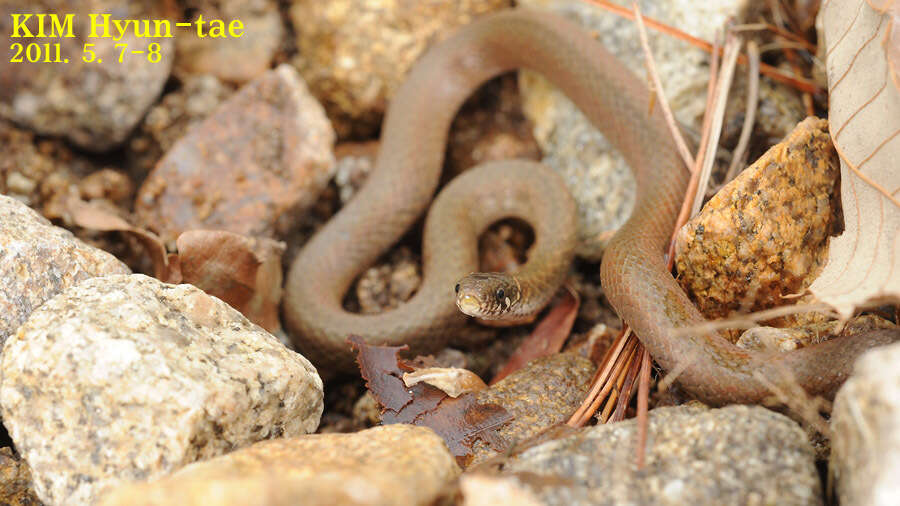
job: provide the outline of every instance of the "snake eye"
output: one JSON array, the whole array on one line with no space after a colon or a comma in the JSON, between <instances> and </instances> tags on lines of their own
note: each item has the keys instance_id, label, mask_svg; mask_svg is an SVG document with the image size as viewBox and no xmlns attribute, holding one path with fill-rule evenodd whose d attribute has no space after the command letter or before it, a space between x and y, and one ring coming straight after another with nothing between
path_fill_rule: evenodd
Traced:
<instances>
[{"instance_id":1,"label":"snake eye","mask_svg":"<svg viewBox=\"0 0 900 506\"><path fill-rule=\"evenodd\" d=\"M460 289L460 285L458 282L455 286L455 293L458 293Z\"/></svg>"},{"instance_id":2,"label":"snake eye","mask_svg":"<svg viewBox=\"0 0 900 506\"><path fill-rule=\"evenodd\" d=\"M496 292L495 296L498 303L503 303L505 298L505 293L503 289L499 288Z\"/></svg>"}]
</instances>

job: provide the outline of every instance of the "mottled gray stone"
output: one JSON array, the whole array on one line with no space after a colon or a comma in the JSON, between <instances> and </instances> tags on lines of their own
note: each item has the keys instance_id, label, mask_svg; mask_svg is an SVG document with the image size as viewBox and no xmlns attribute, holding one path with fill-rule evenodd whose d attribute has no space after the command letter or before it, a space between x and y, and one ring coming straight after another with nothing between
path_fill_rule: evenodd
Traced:
<instances>
[{"instance_id":1,"label":"mottled gray stone","mask_svg":"<svg viewBox=\"0 0 900 506\"><path fill-rule=\"evenodd\" d=\"M79 2L61 2L54 0L12 0L0 3L0 34L9 35L13 31L12 13L73 14L72 37L34 40L60 43L60 59L67 58L68 63L45 63L43 52L38 63L14 63L5 57L0 61L0 116L17 122L41 134L65 137L75 144L90 150L107 150L123 142L161 92L170 72L174 58L174 39L138 37L131 31L117 41L112 37L90 37L90 14L110 13L112 19L174 19L173 3L144 0L125 2L118 0L95 0ZM150 44L158 44L159 62L148 61ZM27 23L32 33L37 34L37 18L33 16ZM87 47L97 56L91 63L82 61L92 57L83 44L95 44ZM123 47L117 44L127 44L128 53L122 54ZM110 33L117 32L110 19ZM49 30L50 19L45 19L45 29ZM129 51L146 51L141 55ZM30 39L21 39L26 45Z\"/></svg>"},{"instance_id":2,"label":"mottled gray stone","mask_svg":"<svg viewBox=\"0 0 900 506\"><path fill-rule=\"evenodd\" d=\"M712 410L700 405L656 409L650 412L645 469L638 471L635 465L636 419L582 429L579 433L530 448L506 461L502 472L515 477L548 505L663 504L679 505L764 504L794 504L813 505L822 503L821 486L814 462L813 452L800 426L784 416L760 407L734 406Z\"/></svg>"},{"instance_id":3,"label":"mottled gray stone","mask_svg":"<svg viewBox=\"0 0 900 506\"><path fill-rule=\"evenodd\" d=\"M430 505L459 473L459 468L441 438L429 428L395 424L349 434L321 434L262 442L217 458L193 464L161 480L144 484L126 485L113 492L100 503L105 506L171 505L174 497L182 506L233 506L252 504L260 506L319 505Z\"/></svg>"},{"instance_id":4,"label":"mottled gray stone","mask_svg":"<svg viewBox=\"0 0 900 506\"><path fill-rule=\"evenodd\" d=\"M72 285L86 278L114 274L125 274L131 272L126 266L110 254L88 245L76 238L67 230L51 225L49 221L22 203L9 197L0 194L0 344L22 324L31 313L47 300Z\"/></svg>"},{"instance_id":5,"label":"mottled gray stone","mask_svg":"<svg viewBox=\"0 0 900 506\"><path fill-rule=\"evenodd\" d=\"M859 358L852 374L837 393L831 418L832 436L832 449L830 463L836 482L838 497L841 505L895 505L900 497L900 418L900 344L894 344L867 352Z\"/></svg>"},{"instance_id":6,"label":"mottled gray stone","mask_svg":"<svg viewBox=\"0 0 900 506\"><path fill-rule=\"evenodd\" d=\"M85 280L43 304L7 341L3 350L0 399L3 421L19 451L31 466L38 495L46 504L91 504L102 491L123 482L157 477L196 460L212 457L263 439L306 434L317 428L323 407L322 383L312 365L221 301L190 285L169 285L142 275L118 275Z\"/></svg>"},{"instance_id":7,"label":"mottled gray stone","mask_svg":"<svg viewBox=\"0 0 900 506\"><path fill-rule=\"evenodd\" d=\"M635 183L630 171L622 158L569 99L542 77L530 72L520 72L520 83L526 116L534 123L534 134L544 154L543 161L561 173L566 180L579 206L579 255L597 259L611 235L630 215L635 200ZM708 58L706 53L668 35L648 29L648 36L667 98L678 120L699 130L705 103L708 74ZM544 8L580 23L638 77L646 76L645 59L634 23L613 14L604 9L579 0L519 0L519 5L531 8ZM721 0L698 2L660 2L653 0L638 1L643 14L707 40L712 40L715 32L730 16L738 17L745 1ZM616 3L631 7L631 2L615 0Z\"/></svg>"}]
</instances>

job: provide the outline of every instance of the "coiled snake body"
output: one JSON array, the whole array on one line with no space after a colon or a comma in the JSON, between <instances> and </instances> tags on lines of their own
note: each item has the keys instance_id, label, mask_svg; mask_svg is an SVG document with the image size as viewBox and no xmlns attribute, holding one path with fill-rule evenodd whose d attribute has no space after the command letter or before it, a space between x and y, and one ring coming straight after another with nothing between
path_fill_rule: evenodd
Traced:
<instances>
[{"instance_id":1,"label":"coiled snake body","mask_svg":"<svg viewBox=\"0 0 900 506\"><path fill-rule=\"evenodd\" d=\"M677 380L685 391L710 404L761 402L770 392L755 374L774 382L788 373L811 394L831 394L847 375L856 356L872 346L900 338L897 332L878 331L832 341L782 354L741 350L716 334L674 338L672 329L705 321L666 269L664 254L689 180L658 108L649 108L650 93L642 82L575 24L546 12L514 10L482 17L429 50L414 67L395 96L385 118L381 145L373 172L360 192L307 244L292 265L287 279L284 310L287 324L300 351L321 368L350 369L353 365L347 337L358 334L371 343L408 344L418 353L438 349L460 333L466 317L456 308L454 289L458 279L477 269L477 235L493 221L508 216L519 216L533 224L537 241L522 272L516 274L521 303L538 310L562 281L575 248L573 203L556 175L534 163L510 161L471 171L457 178L438 196L426 221L423 249L424 281L414 298L396 310L374 316L346 313L341 300L355 278L403 235L429 205L438 183L450 123L465 98L490 77L518 68L529 68L546 76L585 113L627 160L637 179L637 198L633 214L607 246L601 266L601 279L607 298L663 368L681 370ZM505 290L497 304L511 305L515 302Z\"/></svg>"}]
</instances>

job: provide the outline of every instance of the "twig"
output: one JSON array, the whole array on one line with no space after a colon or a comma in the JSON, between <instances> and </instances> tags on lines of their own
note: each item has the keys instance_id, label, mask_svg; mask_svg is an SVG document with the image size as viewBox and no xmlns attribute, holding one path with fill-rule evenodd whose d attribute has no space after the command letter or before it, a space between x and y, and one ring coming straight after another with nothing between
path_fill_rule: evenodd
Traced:
<instances>
[{"instance_id":1,"label":"twig","mask_svg":"<svg viewBox=\"0 0 900 506\"><path fill-rule=\"evenodd\" d=\"M819 93L823 91L816 83L808 79L798 77L761 62L760 72L774 80L790 86L801 91L812 93ZM683 31L648 17L644 17L646 25L656 30L673 36L707 52L713 52L713 45L705 40L695 37ZM607 0L585 0L623 18L634 20L634 12L624 7L613 4ZM746 57L738 56L738 63L747 64Z\"/></svg>"},{"instance_id":2,"label":"twig","mask_svg":"<svg viewBox=\"0 0 900 506\"><path fill-rule=\"evenodd\" d=\"M768 23L750 23L746 24L736 25L731 30L736 32L745 31L749 31L768 30L783 38L787 39L797 46L798 48L806 50L812 53L816 53L816 47L806 39L789 31Z\"/></svg>"},{"instance_id":3,"label":"twig","mask_svg":"<svg viewBox=\"0 0 900 506\"><path fill-rule=\"evenodd\" d=\"M623 387L623 391L617 402L616 408L610 420L612 422L624 420L626 408L630 400L636 391L638 376L641 366L642 361L638 360L633 360L629 366ZM643 347L640 347L640 353L643 354Z\"/></svg>"},{"instance_id":4,"label":"twig","mask_svg":"<svg viewBox=\"0 0 900 506\"><path fill-rule=\"evenodd\" d=\"M759 74L758 70L760 57L760 53L759 48L755 41L749 40L747 44L747 50L749 62L748 69L748 78L746 111L742 128L738 143L733 153L733 156L725 178L723 184L729 182L737 175L739 168L746 156L746 151L748 147L754 124L758 101L759 79Z\"/></svg>"},{"instance_id":5,"label":"twig","mask_svg":"<svg viewBox=\"0 0 900 506\"><path fill-rule=\"evenodd\" d=\"M616 405L622 390L622 386L626 380L627 373L635 359L641 353L639 343L635 340L630 340L629 345L626 349L628 350L625 360L619 361L619 367L615 376L616 379L607 399L603 410L600 414L599 419L600 423L606 423L609 419L612 410ZM626 365L628 367L620 367Z\"/></svg>"},{"instance_id":6,"label":"twig","mask_svg":"<svg viewBox=\"0 0 900 506\"><path fill-rule=\"evenodd\" d=\"M696 196L692 206L691 216L696 215L700 210L715 159L715 154L721 133L728 96L736 64L737 57L741 43L740 39L730 33L726 41L720 79L718 81L715 102L714 113L712 117L710 139L704 155L704 163L699 176Z\"/></svg>"},{"instance_id":7,"label":"twig","mask_svg":"<svg viewBox=\"0 0 900 506\"><path fill-rule=\"evenodd\" d=\"M620 356L625 356L623 360L616 359L610 362L611 369L610 374L606 376L602 382L597 382L603 386L599 392L593 399L588 408L582 415L577 426L583 426L598 409L609 393L616 382L615 380L621 372L626 363L629 356L633 356L636 348L639 344L636 339L629 339L631 333L629 328L628 336L623 339L624 344L624 348Z\"/></svg>"},{"instance_id":8,"label":"twig","mask_svg":"<svg viewBox=\"0 0 900 506\"><path fill-rule=\"evenodd\" d=\"M758 326L760 322L780 317L811 312L822 312L834 317L840 316L824 303L783 306L717 320L709 320L699 324L672 329L672 337L683 337L700 333L711 333L726 329L746 329Z\"/></svg>"},{"instance_id":9,"label":"twig","mask_svg":"<svg viewBox=\"0 0 900 506\"><path fill-rule=\"evenodd\" d=\"M710 134L710 127L716 84L718 78L719 58L719 50L712 52L710 67L710 75L707 88L707 97L702 126L701 139L691 176L679 214L677 218L667 252L668 268L670 272L674 264L676 238L679 230L687 221L691 207L691 203L696 195L700 171ZM714 47L718 48L719 42L719 37L717 34Z\"/></svg>"},{"instance_id":10,"label":"twig","mask_svg":"<svg viewBox=\"0 0 900 506\"><path fill-rule=\"evenodd\" d=\"M648 406L650 375L651 364L649 352L644 348L641 361L641 372L639 386L637 405L637 431L636 466L639 470L644 467L645 461L646 446L648 427Z\"/></svg>"},{"instance_id":11,"label":"twig","mask_svg":"<svg viewBox=\"0 0 900 506\"><path fill-rule=\"evenodd\" d=\"M613 368L615 361L621 353L627 341L627 337L631 334L630 328L626 326L621 333L614 341L605 355L597 372L594 377L591 390L579 407L566 423L570 426L575 427L581 427L590 417L594 411L589 411L595 399L600 393Z\"/></svg>"},{"instance_id":12,"label":"twig","mask_svg":"<svg viewBox=\"0 0 900 506\"><path fill-rule=\"evenodd\" d=\"M672 137L685 164L685 169L690 170L694 165L694 160L680 131L679 130L665 95L664 91L649 44L647 33L639 7L637 3L633 2L632 4L635 16L635 20L640 40L645 56L647 69L660 104L664 116Z\"/></svg>"},{"instance_id":13,"label":"twig","mask_svg":"<svg viewBox=\"0 0 900 506\"><path fill-rule=\"evenodd\" d=\"M788 408L826 438L831 439L831 431L827 421L820 414L820 408L824 407L825 411L830 411L829 403L820 398L810 398L796 380L791 372L786 369L782 371L784 378L780 386L771 381L758 371L753 371L753 377L769 390L779 402ZM780 387L785 386L787 390Z\"/></svg>"}]
</instances>

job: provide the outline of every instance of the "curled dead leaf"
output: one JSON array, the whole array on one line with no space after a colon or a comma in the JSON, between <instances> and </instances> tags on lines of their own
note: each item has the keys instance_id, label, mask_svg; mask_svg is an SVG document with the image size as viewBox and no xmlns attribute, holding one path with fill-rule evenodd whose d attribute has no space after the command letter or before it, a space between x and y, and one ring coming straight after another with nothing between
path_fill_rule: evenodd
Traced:
<instances>
[{"instance_id":1,"label":"curled dead leaf","mask_svg":"<svg viewBox=\"0 0 900 506\"><path fill-rule=\"evenodd\" d=\"M846 319L856 308L875 302L900 300L900 171L895 170L900 155L900 87L886 55L897 49L891 34L896 37L897 1L834 0L824 4L821 11L830 97L829 123L833 142L841 160L841 190L845 227L843 234L830 242L828 262L820 275L809 288L816 297L832 306Z\"/></svg>"},{"instance_id":2,"label":"curled dead leaf","mask_svg":"<svg viewBox=\"0 0 900 506\"><path fill-rule=\"evenodd\" d=\"M459 368L434 368L421 369L403 374L403 381L408 388L422 382L429 384L439 389L451 397L456 398L463 394L484 390L487 386L481 378L470 370Z\"/></svg>"},{"instance_id":3,"label":"curled dead leaf","mask_svg":"<svg viewBox=\"0 0 900 506\"><path fill-rule=\"evenodd\" d=\"M408 347L376 346L367 343L357 336L351 336L348 340L349 344L358 351L357 362L367 388L382 407L382 424L407 423L429 427L442 437L453 454L458 457L471 456L472 444L479 438L500 451L507 444L495 430L513 418L502 406L490 403L479 404L473 394L466 393L457 398L452 398L440 390L423 382L418 382L410 387L404 384L401 375L412 370L407 363L399 358L398 353Z\"/></svg>"},{"instance_id":4,"label":"curled dead leaf","mask_svg":"<svg viewBox=\"0 0 900 506\"><path fill-rule=\"evenodd\" d=\"M158 236L145 229L131 225L128 221L116 214L113 210L105 208L98 202L87 202L71 195L66 198L64 205L73 223L80 227L91 230L107 232L116 231L132 235L141 243L150 257L154 267L154 276L164 282L177 283L181 282L178 270L173 268L169 261L169 256L164 245Z\"/></svg>"},{"instance_id":5,"label":"curled dead leaf","mask_svg":"<svg viewBox=\"0 0 900 506\"><path fill-rule=\"evenodd\" d=\"M278 310L282 293L282 268L281 257L285 249L284 243L265 238L253 238L230 232L218 230L195 230L182 233L176 240L181 274L184 282L192 284L208 293L221 299L239 311L252 321L269 331L274 332L280 329Z\"/></svg>"}]
</instances>

